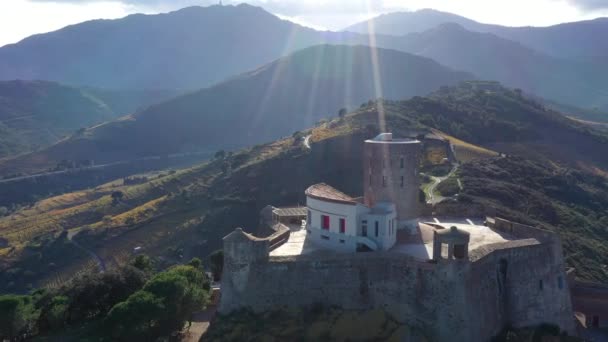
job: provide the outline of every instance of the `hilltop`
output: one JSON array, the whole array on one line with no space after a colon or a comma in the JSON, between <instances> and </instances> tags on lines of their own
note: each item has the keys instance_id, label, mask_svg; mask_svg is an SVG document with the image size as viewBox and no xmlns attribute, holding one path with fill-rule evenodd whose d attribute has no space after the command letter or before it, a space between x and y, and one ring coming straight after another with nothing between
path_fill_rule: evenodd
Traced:
<instances>
[{"instance_id":1,"label":"hilltop","mask_svg":"<svg viewBox=\"0 0 608 342\"><path fill-rule=\"evenodd\" d=\"M606 157L601 153L607 144L604 136L510 90L495 84L467 83L458 87L446 88L428 98L417 97L407 101L384 101L369 103L341 119L337 118L289 138L224 155L197 167L140 179L136 183L120 180L92 189L47 199L0 220L0 230L5 238L5 247L1 249L4 291L18 289L27 284L55 286L79 270L99 267L88 251L96 254L110 267L127 259L136 246L167 265L194 256L204 257L221 246L221 238L238 225L255 232L259 210L269 204L280 206L304 203L304 189L313 183L326 182L349 194L362 194L360 169L362 142L380 131L380 117L398 137L436 129L452 136L502 152L521 150L520 156L469 158L457 173L464 186L458 200L491 205L502 216L556 231L564 238L569 265L577 265L583 278L605 281L608 277L603 265L608 263L603 225L608 213L607 182L600 174L606 169ZM564 149L561 140L566 134L582 145ZM582 161L578 150L599 151ZM302 137L310 135L311 149L303 146ZM123 196L111 196L118 191Z\"/></svg>"},{"instance_id":2,"label":"hilltop","mask_svg":"<svg viewBox=\"0 0 608 342\"><path fill-rule=\"evenodd\" d=\"M0 163L0 174L44 170L65 159L72 160L93 159L99 163L202 150L232 149L274 140L310 126L324 118L336 116L341 108L355 108L372 98L402 99L417 95L424 95L443 85L450 85L475 78L471 74L455 71L428 59L392 50L374 49L364 46L343 46L321 45L305 49L217 85L152 106L133 115L92 128L44 150Z\"/></svg>"}]
</instances>

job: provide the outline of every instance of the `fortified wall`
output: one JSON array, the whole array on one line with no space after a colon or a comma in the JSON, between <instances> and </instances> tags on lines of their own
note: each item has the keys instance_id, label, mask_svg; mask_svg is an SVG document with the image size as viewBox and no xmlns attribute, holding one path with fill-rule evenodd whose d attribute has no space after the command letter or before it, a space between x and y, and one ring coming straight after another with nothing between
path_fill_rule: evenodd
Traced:
<instances>
[{"instance_id":1,"label":"fortified wall","mask_svg":"<svg viewBox=\"0 0 608 342\"><path fill-rule=\"evenodd\" d=\"M433 341L485 341L496 335L508 324L517 327L531 326L543 323L555 324L573 334L574 327L570 297L559 239L551 233L496 218L487 224L499 231L507 231L520 239L501 243L486 245L468 252L465 259L420 260L406 255L389 252L357 253L344 254L324 253L287 257L269 256L270 239L260 239L246 233L240 228L224 238L224 273L222 281L222 296L219 311L225 314L245 307L260 312L285 307L308 307L316 304L335 305L350 310L384 309L402 323L418 329Z\"/></svg>"}]
</instances>

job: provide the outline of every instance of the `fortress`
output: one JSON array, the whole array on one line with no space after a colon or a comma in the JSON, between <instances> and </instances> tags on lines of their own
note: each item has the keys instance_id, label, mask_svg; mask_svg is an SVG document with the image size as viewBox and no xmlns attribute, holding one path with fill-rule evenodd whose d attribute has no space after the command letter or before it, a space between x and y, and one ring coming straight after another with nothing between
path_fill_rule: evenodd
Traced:
<instances>
[{"instance_id":1,"label":"fortress","mask_svg":"<svg viewBox=\"0 0 608 342\"><path fill-rule=\"evenodd\" d=\"M436 217L419 199L418 165L422 150L420 141L412 139L393 139L389 132L365 142L363 162L364 197L353 198L325 184L312 185L306 191L307 206L296 208L265 208L261 214L263 224L272 227L275 233L265 239L252 236L239 228L224 238L224 270L219 311L225 314L245 307L258 312L284 307L307 307L318 304L339 306L347 310L384 309L402 323L417 329L432 341L488 341L506 326L525 327L546 323L553 324L572 334L575 330L572 306L560 239L553 233L498 218L452 217Z\"/></svg>"}]
</instances>

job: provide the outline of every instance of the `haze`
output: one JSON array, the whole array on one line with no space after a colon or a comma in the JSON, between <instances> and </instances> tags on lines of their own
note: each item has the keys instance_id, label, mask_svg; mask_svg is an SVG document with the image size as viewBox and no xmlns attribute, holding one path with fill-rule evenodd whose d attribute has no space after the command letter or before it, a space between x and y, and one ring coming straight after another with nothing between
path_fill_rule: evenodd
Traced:
<instances>
[{"instance_id":1,"label":"haze","mask_svg":"<svg viewBox=\"0 0 608 342\"><path fill-rule=\"evenodd\" d=\"M482 22L513 26L546 26L566 22L590 19L608 15L608 4L602 1L586 0L513 0L508 2L495 0L461 0L457 1L435 0L383 0L379 1L365 0L252 0L247 3L260 6L281 17L317 29L338 30L355 23L386 12L415 10L425 8L431 8L461 15ZM17 42L30 35L57 30L65 26L93 19L113 19L136 13L145 13L150 14L170 11L187 6L216 4L220 1L200 0L13 0L0 2L0 46ZM236 4L242 1L225 0L223 4Z\"/></svg>"}]
</instances>

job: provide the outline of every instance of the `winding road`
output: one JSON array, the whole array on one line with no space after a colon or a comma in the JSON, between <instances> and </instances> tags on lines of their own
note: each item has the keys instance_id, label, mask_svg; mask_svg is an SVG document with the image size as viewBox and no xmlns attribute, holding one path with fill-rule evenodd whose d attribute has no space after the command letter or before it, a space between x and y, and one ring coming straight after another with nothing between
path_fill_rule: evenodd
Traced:
<instances>
[{"instance_id":1,"label":"winding road","mask_svg":"<svg viewBox=\"0 0 608 342\"><path fill-rule=\"evenodd\" d=\"M454 174L457 170L458 169L458 165L454 165L454 166L451 170L447 175L442 177L438 177L430 176L433 180L433 182L427 189L427 195L429 196L429 200L427 200L427 203L431 204L435 204L441 202L441 201L446 198L442 196L437 196L435 195L435 191L437 187L440 183L444 181ZM460 183L459 181L459 185L460 187Z\"/></svg>"}]
</instances>

